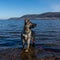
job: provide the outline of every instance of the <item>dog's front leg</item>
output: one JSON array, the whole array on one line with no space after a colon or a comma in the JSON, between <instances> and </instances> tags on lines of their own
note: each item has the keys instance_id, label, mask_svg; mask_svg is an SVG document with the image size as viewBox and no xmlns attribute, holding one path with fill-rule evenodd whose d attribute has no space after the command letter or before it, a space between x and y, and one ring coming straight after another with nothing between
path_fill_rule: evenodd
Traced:
<instances>
[{"instance_id":1,"label":"dog's front leg","mask_svg":"<svg viewBox=\"0 0 60 60\"><path fill-rule=\"evenodd\" d=\"M28 52L30 45L30 37L28 37L27 42L27 48L25 52Z\"/></svg>"},{"instance_id":2,"label":"dog's front leg","mask_svg":"<svg viewBox=\"0 0 60 60\"><path fill-rule=\"evenodd\" d=\"M23 38L22 43L24 49L25 47L24 48L25 45L25 40L27 39L27 35L23 34Z\"/></svg>"},{"instance_id":3,"label":"dog's front leg","mask_svg":"<svg viewBox=\"0 0 60 60\"><path fill-rule=\"evenodd\" d=\"M27 43L28 43L28 48L27 46L28 50L30 46L30 38L29 36Z\"/></svg>"}]
</instances>

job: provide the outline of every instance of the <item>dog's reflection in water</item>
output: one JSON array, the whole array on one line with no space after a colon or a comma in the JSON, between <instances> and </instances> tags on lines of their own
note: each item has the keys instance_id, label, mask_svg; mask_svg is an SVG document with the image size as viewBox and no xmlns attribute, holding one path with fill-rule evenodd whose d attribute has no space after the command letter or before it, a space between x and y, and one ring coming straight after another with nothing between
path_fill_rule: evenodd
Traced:
<instances>
[{"instance_id":1,"label":"dog's reflection in water","mask_svg":"<svg viewBox=\"0 0 60 60\"><path fill-rule=\"evenodd\" d=\"M30 52L25 52L25 50L23 48L21 53L20 56L21 60L36 60L36 52L34 47L32 46L30 46L29 51Z\"/></svg>"}]
</instances>

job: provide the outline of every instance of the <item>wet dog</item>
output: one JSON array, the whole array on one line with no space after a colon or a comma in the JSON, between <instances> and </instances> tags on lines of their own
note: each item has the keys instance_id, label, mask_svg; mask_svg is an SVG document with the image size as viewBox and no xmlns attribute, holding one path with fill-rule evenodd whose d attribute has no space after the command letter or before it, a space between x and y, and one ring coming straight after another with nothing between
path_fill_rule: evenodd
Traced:
<instances>
[{"instance_id":1,"label":"wet dog","mask_svg":"<svg viewBox=\"0 0 60 60\"><path fill-rule=\"evenodd\" d=\"M29 19L25 19L25 22L23 32L21 34L22 44L24 49L25 42L26 44L27 42L27 47L25 51L26 52L28 52L30 45L30 40L32 40L33 41L33 45L34 43L34 33L31 29L35 27L36 25L36 24L31 22Z\"/></svg>"}]
</instances>

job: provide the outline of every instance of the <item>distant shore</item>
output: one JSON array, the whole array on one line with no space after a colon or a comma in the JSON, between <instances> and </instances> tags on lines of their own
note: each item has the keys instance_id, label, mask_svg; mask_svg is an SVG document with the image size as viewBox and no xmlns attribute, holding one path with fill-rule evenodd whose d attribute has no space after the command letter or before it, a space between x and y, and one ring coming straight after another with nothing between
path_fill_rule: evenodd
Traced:
<instances>
[{"instance_id":1,"label":"distant shore","mask_svg":"<svg viewBox=\"0 0 60 60\"><path fill-rule=\"evenodd\" d=\"M28 53L24 52L24 50L19 48L7 48L9 49L5 49L1 51L0 52L0 60L55 60L60 59L60 55L58 54L57 54L50 52L38 49L31 48Z\"/></svg>"},{"instance_id":2,"label":"distant shore","mask_svg":"<svg viewBox=\"0 0 60 60\"><path fill-rule=\"evenodd\" d=\"M14 17L7 19L10 20L25 20L23 19L28 18L34 20L60 20L60 12L45 12L47 13L37 14L27 14L20 17Z\"/></svg>"}]
</instances>

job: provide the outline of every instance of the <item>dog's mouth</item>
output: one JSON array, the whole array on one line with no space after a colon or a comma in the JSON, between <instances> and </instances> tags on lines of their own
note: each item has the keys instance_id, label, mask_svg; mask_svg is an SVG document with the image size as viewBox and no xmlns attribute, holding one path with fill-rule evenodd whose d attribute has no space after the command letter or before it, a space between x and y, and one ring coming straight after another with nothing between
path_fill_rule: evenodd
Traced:
<instances>
[{"instance_id":1,"label":"dog's mouth","mask_svg":"<svg viewBox=\"0 0 60 60\"><path fill-rule=\"evenodd\" d=\"M35 28L37 24L34 24L34 22L30 28Z\"/></svg>"}]
</instances>

